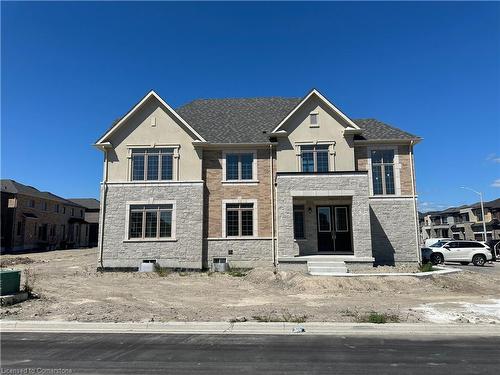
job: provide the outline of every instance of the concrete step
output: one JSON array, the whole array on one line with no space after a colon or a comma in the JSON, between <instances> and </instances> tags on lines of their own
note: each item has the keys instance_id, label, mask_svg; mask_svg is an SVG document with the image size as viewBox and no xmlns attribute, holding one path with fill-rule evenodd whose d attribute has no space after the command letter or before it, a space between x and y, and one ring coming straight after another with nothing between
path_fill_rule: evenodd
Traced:
<instances>
[{"instance_id":1,"label":"concrete step","mask_svg":"<svg viewBox=\"0 0 500 375\"><path fill-rule=\"evenodd\" d=\"M320 261L315 259L315 260L307 262L308 272L310 275L321 276L333 276L345 274L347 273L347 268L344 261L336 261L330 260Z\"/></svg>"},{"instance_id":2,"label":"concrete step","mask_svg":"<svg viewBox=\"0 0 500 375\"><path fill-rule=\"evenodd\" d=\"M341 272L343 273L347 273L347 269L344 265L344 267L320 267L316 266L314 267L308 267L308 271L311 272L333 272L337 273Z\"/></svg>"},{"instance_id":3,"label":"concrete step","mask_svg":"<svg viewBox=\"0 0 500 375\"><path fill-rule=\"evenodd\" d=\"M307 263L308 267L317 267L315 266L323 267L327 266L336 267L343 267L345 266L345 262L341 261L308 261Z\"/></svg>"}]
</instances>

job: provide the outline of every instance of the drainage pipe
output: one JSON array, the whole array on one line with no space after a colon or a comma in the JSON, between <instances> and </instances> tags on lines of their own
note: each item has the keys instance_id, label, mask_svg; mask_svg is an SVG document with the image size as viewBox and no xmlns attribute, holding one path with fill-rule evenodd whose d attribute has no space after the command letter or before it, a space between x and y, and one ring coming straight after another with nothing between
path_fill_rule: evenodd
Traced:
<instances>
[{"instance_id":1,"label":"drainage pipe","mask_svg":"<svg viewBox=\"0 0 500 375\"><path fill-rule=\"evenodd\" d=\"M419 224L417 204L416 197L416 178L414 168L414 155L413 150L414 142L412 139L410 142L410 166L411 170L412 188L412 195L413 205L415 220L414 225L415 223L415 236L416 242L417 258L419 263L422 263L421 252L419 242Z\"/></svg>"},{"instance_id":2,"label":"drainage pipe","mask_svg":"<svg viewBox=\"0 0 500 375\"><path fill-rule=\"evenodd\" d=\"M101 196L100 213L100 220L99 229L100 233L99 244L99 263L102 271L104 269L103 262L103 249L104 227L105 217L106 203L107 189L108 189L107 185L108 173L108 158L107 149L103 147L104 155L104 166L102 188Z\"/></svg>"},{"instance_id":3,"label":"drainage pipe","mask_svg":"<svg viewBox=\"0 0 500 375\"><path fill-rule=\"evenodd\" d=\"M275 204L274 199L274 176L273 153L273 146L271 143L269 147L270 179L271 209L271 247L273 259L273 265L276 269L277 265L277 262L275 248L275 234L274 211Z\"/></svg>"}]
</instances>

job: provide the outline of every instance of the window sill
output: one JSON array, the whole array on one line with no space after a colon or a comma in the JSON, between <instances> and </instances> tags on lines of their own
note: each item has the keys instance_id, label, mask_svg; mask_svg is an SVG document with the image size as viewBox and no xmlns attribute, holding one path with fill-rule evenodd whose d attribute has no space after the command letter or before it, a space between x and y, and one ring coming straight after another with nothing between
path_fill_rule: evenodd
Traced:
<instances>
[{"instance_id":1,"label":"window sill","mask_svg":"<svg viewBox=\"0 0 500 375\"><path fill-rule=\"evenodd\" d=\"M175 238L157 238L153 239L124 239L123 242L126 243L148 242L177 242L177 239Z\"/></svg>"},{"instance_id":2,"label":"window sill","mask_svg":"<svg viewBox=\"0 0 500 375\"><path fill-rule=\"evenodd\" d=\"M259 183L259 180L222 180L221 183L223 184L232 185L253 185Z\"/></svg>"},{"instance_id":3,"label":"window sill","mask_svg":"<svg viewBox=\"0 0 500 375\"><path fill-rule=\"evenodd\" d=\"M294 242L303 242L308 240L305 238L295 239L294 237Z\"/></svg>"},{"instance_id":4,"label":"window sill","mask_svg":"<svg viewBox=\"0 0 500 375\"><path fill-rule=\"evenodd\" d=\"M226 241L233 240L257 240L270 239L270 238L254 236L231 236L227 237L223 237L215 238L217 237L207 238L209 240L228 240Z\"/></svg>"}]
</instances>

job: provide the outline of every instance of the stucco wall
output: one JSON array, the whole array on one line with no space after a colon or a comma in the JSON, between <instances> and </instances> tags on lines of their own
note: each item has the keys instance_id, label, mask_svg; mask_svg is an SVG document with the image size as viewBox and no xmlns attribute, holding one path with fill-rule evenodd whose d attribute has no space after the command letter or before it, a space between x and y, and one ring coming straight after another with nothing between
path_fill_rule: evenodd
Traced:
<instances>
[{"instance_id":1,"label":"stucco wall","mask_svg":"<svg viewBox=\"0 0 500 375\"><path fill-rule=\"evenodd\" d=\"M277 157L277 170L280 172L299 172L299 163L295 146L300 142L336 141L334 148L336 155L330 155L330 169L338 171L352 171L355 169L352 134L344 136L343 132L347 125L346 122L323 103L316 97L312 96L287 122L283 128L289 135L285 138L278 138ZM309 116L311 112L318 113L319 123L319 127L310 127L310 121Z\"/></svg>"},{"instance_id":2,"label":"stucco wall","mask_svg":"<svg viewBox=\"0 0 500 375\"><path fill-rule=\"evenodd\" d=\"M103 267L138 267L143 260L155 259L161 267L182 268L202 268L202 223L203 183L156 183L154 184L109 184L106 199L106 206L104 216ZM159 201L171 200L175 201L175 228L176 236L175 241L151 241L143 242L139 241L129 242L125 241L127 232L126 223L127 214L126 209L126 201L144 201L149 199L152 204Z\"/></svg>"},{"instance_id":3,"label":"stucco wall","mask_svg":"<svg viewBox=\"0 0 500 375\"><path fill-rule=\"evenodd\" d=\"M109 140L113 147L108 153L108 181L129 181L130 165L128 146L137 145L148 147L155 145L179 145L179 157L178 180L201 180L201 150L196 149L193 145L194 135L177 120L172 115L156 98L150 98L132 117L110 136ZM177 164L174 158L174 177L177 173ZM154 116L156 120L156 126L151 126L151 120Z\"/></svg>"}]
</instances>

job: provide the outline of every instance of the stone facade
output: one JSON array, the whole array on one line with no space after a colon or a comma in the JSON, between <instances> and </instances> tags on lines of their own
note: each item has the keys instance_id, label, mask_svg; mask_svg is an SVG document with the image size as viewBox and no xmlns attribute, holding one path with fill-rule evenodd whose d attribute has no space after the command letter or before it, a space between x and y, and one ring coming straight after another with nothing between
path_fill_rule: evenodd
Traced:
<instances>
[{"instance_id":1,"label":"stone facade","mask_svg":"<svg viewBox=\"0 0 500 375\"><path fill-rule=\"evenodd\" d=\"M314 227L308 232L314 236L307 239L308 231L305 240L295 241L293 233L293 209L294 199L313 198L317 201L328 199L333 201L338 200L344 201L348 199L351 203L352 219L352 243L355 257L372 258L370 227L368 179L366 172L341 172L321 175L307 174L277 174L277 221L278 257L291 257L313 253L317 245Z\"/></svg>"},{"instance_id":2,"label":"stone facade","mask_svg":"<svg viewBox=\"0 0 500 375\"><path fill-rule=\"evenodd\" d=\"M160 267L198 269L202 269L203 183L199 182L182 183L178 182L170 182L166 183L112 183L107 185L106 201L105 208L102 212L101 222L104 233L102 265L105 268L138 268L143 260L156 260ZM172 224L175 229L175 237L171 240L154 241L128 240L126 224L127 218L127 203L138 201L147 201L151 204L163 201L175 201L175 219Z\"/></svg>"},{"instance_id":3,"label":"stone facade","mask_svg":"<svg viewBox=\"0 0 500 375\"><path fill-rule=\"evenodd\" d=\"M417 262L417 250L415 220L413 201L411 198L375 198L371 197L369 202L370 206L370 214L373 255L375 259L375 264L388 265L393 265L397 262Z\"/></svg>"},{"instance_id":4,"label":"stone facade","mask_svg":"<svg viewBox=\"0 0 500 375\"><path fill-rule=\"evenodd\" d=\"M209 268L212 263L214 257L219 257L226 258L230 266L230 267L243 268L252 268L258 266L270 266L273 264L272 245L271 239L239 239L235 240L220 239L216 240L205 240L204 245L206 246L207 260L205 267Z\"/></svg>"}]
</instances>

